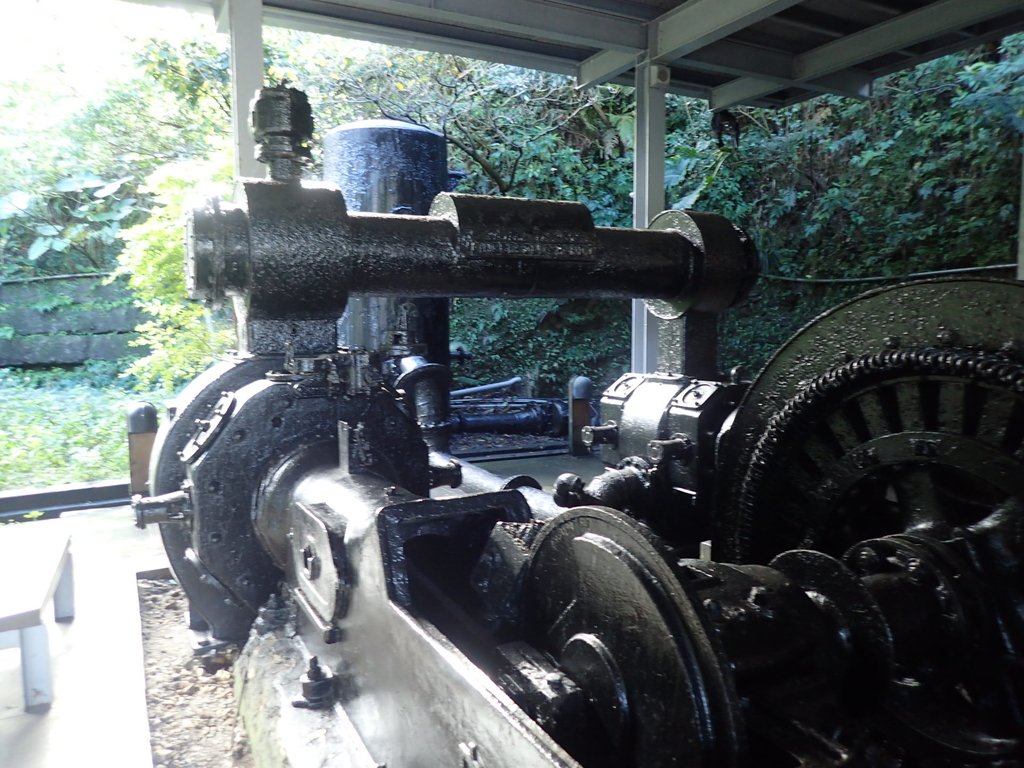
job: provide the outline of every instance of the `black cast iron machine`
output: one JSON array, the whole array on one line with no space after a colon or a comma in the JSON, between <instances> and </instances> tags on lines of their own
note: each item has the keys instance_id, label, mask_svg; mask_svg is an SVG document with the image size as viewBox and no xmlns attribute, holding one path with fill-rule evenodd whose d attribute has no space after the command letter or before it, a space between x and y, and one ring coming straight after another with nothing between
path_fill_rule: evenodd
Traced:
<instances>
[{"instance_id":1,"label":"black cast iron machine","mask_svg":"<svg viewBox=\"0 0 1024 768\"><path fill-rule=\"evenodd\" d=\"M299 181L312 122L299 91L265 88L254 109L256 135L272 179L244 181L242 205L211 202L189 218L188 277L193 298L233 301L241 350L187 386L156 438L146 491L134 501L139 523L158 522L175 576L188 594L192 624L213 648L234 642L254 654L287 640L302 664L286 695L335 737L324 748L330 764L358 766L886 766L1015 766L1024 764L1022 556L1024 552L1024 290L1019 283L971 279L904 284L863 295L823 315L788 342L752 382L717 371L715 317L745 296L756 276L757 257L747 235L719 216L671 211L643 231L595 227L583 205L440 193L425 213L397 204L398 213L351 212L337 187ZM528 477L502 478L450 455L449 368L425 352L407 310L392 312L368 346L338 343L337 322L351 296L399 297L392 307L451 296L641 297L660 319L658 374L625 374L603 394L600 422L584 431L609 468L589 482L567 471L548 494Z\"/></svg>"}]
</instances>

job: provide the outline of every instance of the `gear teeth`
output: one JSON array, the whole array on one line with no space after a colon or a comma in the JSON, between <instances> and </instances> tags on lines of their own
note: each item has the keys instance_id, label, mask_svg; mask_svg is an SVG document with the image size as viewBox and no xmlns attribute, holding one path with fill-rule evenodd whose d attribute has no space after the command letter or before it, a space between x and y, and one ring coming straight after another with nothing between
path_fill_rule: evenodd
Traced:
<instances>
[{"instance_id":1,"label":"gear teeth","mask_svg":"<svg viewBox=\"0 0 1024 768\"><path fill-rule=\"evenodd\" d=\"M768 559L778 552L758 553L757 530L765 526L756 519L771 507L767 501L777 497L777 478L783 474L795 443L793 439L812 431L832 410L831 405L853 387L860 388L870 383L878 387L884 380L907 376L935 376L968 379L979 384L995 385L1016 393L1024 393L1024 366L1020 361L1005 354L980 350L921 348L889 350L865 355L828 371L807 384L804 390L788 401L770 420L750 456L748 467L735 498L738 511L735 541L746 551L739 553L742 558Z\"/></svg>"}]
</instances>

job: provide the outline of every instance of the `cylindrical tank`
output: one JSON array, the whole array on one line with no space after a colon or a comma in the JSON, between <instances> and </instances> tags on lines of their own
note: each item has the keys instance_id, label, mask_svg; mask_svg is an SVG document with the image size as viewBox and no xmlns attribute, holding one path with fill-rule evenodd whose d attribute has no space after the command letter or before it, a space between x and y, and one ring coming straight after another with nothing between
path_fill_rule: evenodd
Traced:
<instances>
[{"instance_id":1,"label":"cylindrical tank","mask_svg":"<svg viewBox=\"0 0 1024 768\"><path fill-rule=\"evenodd\" d=\"M449 186L446 140L442 135L417 125L393 120L367 120L344 125L330 130L324 140L324 180L340 187L349 211L422 215L428 212L433 198ZM375 348L384 346L384 334L398 325L398 307L405 302L402 298L352 297L339 325L339 338L342 343ZM418 342L426 345L428 360L447 366L449 362L449 301L445 299L414 299L417 317L410 329Z\"/></svg>"}]
</instances>

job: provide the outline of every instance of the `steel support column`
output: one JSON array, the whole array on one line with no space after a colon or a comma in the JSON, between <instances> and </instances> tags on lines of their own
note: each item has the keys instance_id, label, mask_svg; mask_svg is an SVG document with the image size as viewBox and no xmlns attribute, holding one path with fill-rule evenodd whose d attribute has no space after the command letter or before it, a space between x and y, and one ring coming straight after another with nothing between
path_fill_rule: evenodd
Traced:
<instances>
[{"instance_id":1,"label":"steel support column","mask_svg":"<svg viewBox=\"0 0 1024 768\"><path fill-rule=\"evenodd\" d=\"M255 145L249 125L250 103L256 92L262 87L264 70L262 33L263 9L262 0L222 0L216 8L217 30L230 34L230 70L232 105L232 127L234 139L236 177L265 177L265 168L255 158Z\"/></svg>"},{"instance_id":2,"label":"steel support column","mask_svg":"<svg viewBox=\"0 0 1024 768\"><path fill-rule=\"evenodd\" d=\"M636 108L634 154L633 220L636 227L646 228L653 217L665 208L665 103L669 74L666 66L644 62L637 66L635 72L635 96ZM647 310L643 301L635 300L632 305L631 370L637 372L652 372L657 359L657 321Z\"/></svg>"},{"instance_id":3,"label":"steel support column","mask_svg":"<svg viewBox=\"0 0 1024 768\"><path fill-rule=\"evenodd\" d=\"M1021 176L1019 192L1019 219L1017 249L1017 265L1016 278L1019 280L1024 280L1024 149L1022 149L1020 161L1021 163Z\"/></svg>"}]
</instances>

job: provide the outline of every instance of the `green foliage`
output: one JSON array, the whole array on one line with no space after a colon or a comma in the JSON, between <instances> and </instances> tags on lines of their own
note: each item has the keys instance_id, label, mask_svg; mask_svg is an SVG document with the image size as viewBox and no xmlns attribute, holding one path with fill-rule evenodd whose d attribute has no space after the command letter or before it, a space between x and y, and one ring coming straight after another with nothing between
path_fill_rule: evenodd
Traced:
<instances>
[{"instance_id":1,"label":"green foliage","mask_svg":"<svg viewBox=\"0 0 1024 768\"><path fill-rule=\"evenodd\" d=\"M779 112L747 111L747 131L741 152L731 153L716 182L697 206L729 215L753 232L771 270L790 276L838 277L890 274L1011 261L1017 195L1015 170L1020 137L1010 116L1024 113L1024 80L1018 76L1024 66L1024 36L1007 39L1001 64L970 64L967 56L946 57L877 82L874 97L864 101L825 97ZM982 102L1002 104L1004 116L977 108Z\"/></svg>"},{"instance_id":2,"label":"green foliage","mask_svg":"<svg viewBox=\"0 0 1024 768\"><path fill-rule=\"evenodd\" d=\"M884 275L899 277L913 272L1013 262L1016 235L1021 134L1024 117L1024 35L1007 37L996 61L978 60L979 52L947 57L877 81L873 98L861 101L826 96L783 110L736 109L744 129L741 149L709 150L708 115L680 100L670 106L669 161L669 200L676 204L692 190L700 193L691 201L696 209L721 213L746 229L757 242L765 272L785 277L826 279ZM723 316L723 356L725 366L743 362L755 371L786 338L817 314L874 285L796 285L761 279L748 305ZM691 152L679 153L678 146L699 148L690 167ZM673 175L673 157L678 158L686 173Z\"/></svg>"},{"instance_id":3,"label":"green foliage","mask_svg":"<svg viewBox=\"0 0 1024 768\"><path fill-rule=\"evenodd\" d=\"M229 86L230 51L225 37L213 35L177 43L168 40L148 39L135 57L150 80L159 84L179 102L192 110L211 103L215 106L224 119L230 120L231 114Z\"/></svg>"},{"instance_id":4,"label":"green foliage","mask_svg":"<svg viewBox=\"0 0 1024 768\"><path fill-rule=\"evenodd\" d=\"M122 227L140 219L145 213L131 190L131 176L107 180L88 174L61 178L51 186L39 189L33 193L16 190L0 198L0 251L3 255L0 265L0 276L6 277L110 271L119 246L118 235Z\"/></svg>"},{"instance_id":5,"label":"green foliage","mask_svg":"<svg viewBox=\"0 0 1024 768\"><path fill-rule=\"evenodd\" d=\"M320 84L316 90L332 94L336 102L333 114L348 118L393 118L422 125L443 134L448 141L452 165L469 171L460 189L485 194L577 200L588 204L598 225L627 224L630 215L632 104L630 91L610 85L579 92L569 78L502 65L491 65L461 58L375 47L340 71L330 72L334 88Z\"/></svg>"},{"instance_id":6,"label":"green foliage","mask_svg":"<svg viewBox=\"0 0 1024 768\"><path fill-rule=\"evenodd\" d=\"M113 83L101 98L85 102L51 83L56 92L42 92L33 81L7 80L0 96L0 278L105 271L112 269L121 247L120 230L144 219L149 203L136 187L138 181L169 161L212 154L229 133L229 114L206 98L187 99L148 74L141 63L139 68L127 69L124 81ZM171 48L171 43L150 41L136 55L143 61L150 49ZM77 105L73 110L59 109L70 101Z\"/></svg>"},{"instance_id":7,"label":"green foliage","mask_svg":"<svg viewBox=\"0 0 1024 768\"><path fill-rule=\"evenodd\" d=\"M63 370L24 372L0 369L0 488L39 487L68 483L113 479L127 475L127 447L125 433L125 406L140 396L127 391L125 382L117 380L115 366L91 364L75 372Z\"/></svg>"},{"instance_id":8,"label":"green foliage","mask_svg":"<svg viewBox=\"0 0 1024 768\"><path fill-rule=\"evenodd\" d=\"M629 359L628 303L619 301L536 299L502 300L454 299L452 310L452 339L473 355L471 360L456 365L455 374L460 386L502 380L519 374L529 380L535 395L563 396L569 377L586 374L600 387L607 385L624 372Z\"/></svg>"},{"instance_id":9,"label":"green foliage","mask_svg":"<svg viewBox=\"0 0 1024 768\"><path fill-rule=\"evenodd\" d=\"M163 166L146 180L142 191L152 199L152 212L148 220L122 233L126 245L120 256L117 274L126 276L139 304L152 318L138 327L138 345L148 347L148 354L132 363L127 370L146 388L161 386L170 389L193 377L230 346L234 338L227 317L210 312L206 307L186 300L185 275L184 217L189 204L204 196L223 195L230 187L230 173L225 153L218 162L191 160Z\"/></svg>"}]
</instances>

